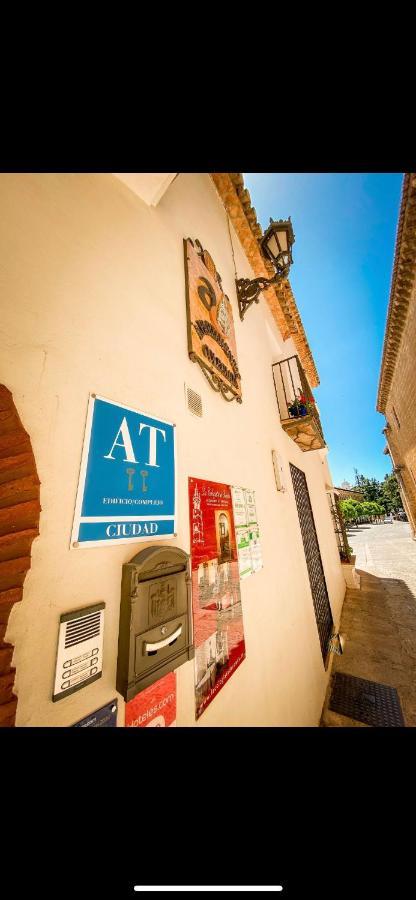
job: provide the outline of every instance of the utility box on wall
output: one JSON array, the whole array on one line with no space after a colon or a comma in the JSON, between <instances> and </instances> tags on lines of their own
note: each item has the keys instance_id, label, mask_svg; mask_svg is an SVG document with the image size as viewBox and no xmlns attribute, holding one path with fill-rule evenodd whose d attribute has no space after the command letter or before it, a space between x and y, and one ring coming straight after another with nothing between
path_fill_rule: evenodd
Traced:
<instances>
[{"instance_id":1,"label":"utility box on wall","mask_svg":"<svg viewBox=\"0 0 416 900\"><path fill-rule=\"evenodd\" d=\"M191 583L188 554L176 547L159 546L141 551L128 563L123 566L118 651L117 678L117 691L129 702L136 694L194 656L192 636Z\"/></svg>"}]
</instances>

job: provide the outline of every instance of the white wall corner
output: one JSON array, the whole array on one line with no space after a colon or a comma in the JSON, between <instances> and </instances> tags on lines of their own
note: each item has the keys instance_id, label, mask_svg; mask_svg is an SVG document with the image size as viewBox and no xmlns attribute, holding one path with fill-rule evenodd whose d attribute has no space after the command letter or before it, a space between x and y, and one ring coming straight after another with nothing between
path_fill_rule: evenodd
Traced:
<instances>
[{"instance_id":1,"label":"white wall corner","mask_svg":"<svg viewBox=\"0 0 416 900\"><path fill-rule=\"evenodd\" d=\"M112 173L116 178L120 179L123 183L146 203L146 205L155 207L159 202L166 191L178 173Z\"/></svg>"}]
</instances>

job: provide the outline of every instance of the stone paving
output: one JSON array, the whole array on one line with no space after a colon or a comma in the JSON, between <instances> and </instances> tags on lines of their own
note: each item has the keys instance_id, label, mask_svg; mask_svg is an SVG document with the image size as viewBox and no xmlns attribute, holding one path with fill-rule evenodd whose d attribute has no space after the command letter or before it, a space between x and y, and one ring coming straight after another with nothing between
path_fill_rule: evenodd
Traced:
<instances>
[{"instance_id":1,"label":"stone paving","mask_svg":"<svg viewBox=\"0 0 416 900\"><path fill-rule=\"evenodd\" d=\"M339 631L345 635L346 641L343 655L333 657L331 674L337 671L393 686L398 692L406 726L416 726L416 542L412 539L409 523L393 522L394 523L361 526L348 532L349 543L356 555L356 569L361 576L361 590L347 588ZM328 709L331 687L330 678L321 721L323 727L369 727L360 722L337 714Z\"/></svg>"}]
</instances>

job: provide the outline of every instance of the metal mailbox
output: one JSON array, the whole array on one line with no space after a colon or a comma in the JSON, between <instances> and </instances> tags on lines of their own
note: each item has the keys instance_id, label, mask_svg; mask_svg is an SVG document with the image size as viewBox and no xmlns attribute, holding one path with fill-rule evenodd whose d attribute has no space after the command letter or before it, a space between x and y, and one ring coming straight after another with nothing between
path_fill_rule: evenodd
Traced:
<instances>
[{"instance_id":1,"label":"metal mailbox","mask_svg":"<svg viewBox=\"0 0 416 900\"><path fill-rule=\"evenodd\" d=\"M137 554L128 564L123 565L118 651L117 680L117 689L127 702L142 690L194 656L192 636L191 580L188 554L176 547L160 546L145 549Z\"/></svg>"}]
</instances>

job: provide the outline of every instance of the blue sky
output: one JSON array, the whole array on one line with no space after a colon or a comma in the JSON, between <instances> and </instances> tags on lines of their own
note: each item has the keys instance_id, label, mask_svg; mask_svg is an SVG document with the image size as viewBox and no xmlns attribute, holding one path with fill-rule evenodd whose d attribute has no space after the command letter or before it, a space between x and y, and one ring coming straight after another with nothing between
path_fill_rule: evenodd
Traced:
<instances>
[{"instance_id":1,"label":"blue sky","mask_svg":"<svg viewBox=\"0 0 416 900\"><path fill-rule=\"evenodd\" d=\"M291 217L295 235L290 281L319 374L321 384L314 391L329 449L329 462L335 485L345 480L354 482L354 467L367 476L382 479L391 469L390 458L383 455L385 441L381 431L385 423L384 417L375 410L401 192L402 174L321 173L243 174L260 224L266 229L271 217L275 219Z\"/></svg>"}]
</instances>

